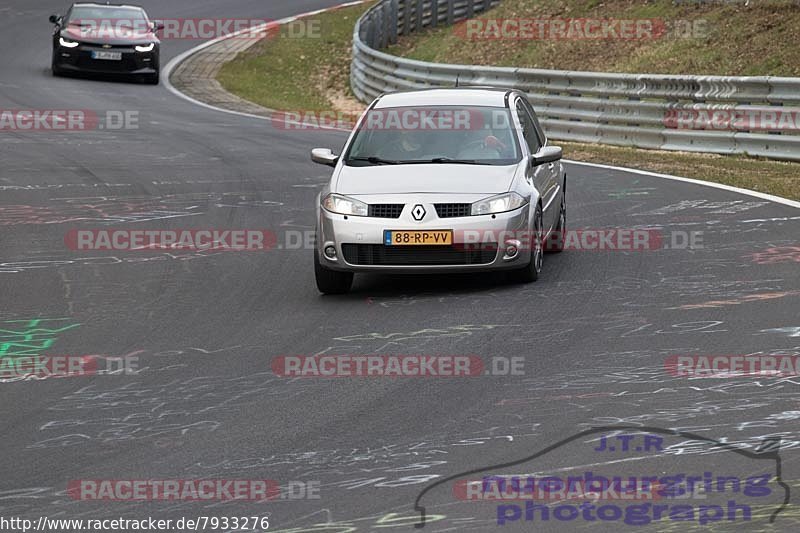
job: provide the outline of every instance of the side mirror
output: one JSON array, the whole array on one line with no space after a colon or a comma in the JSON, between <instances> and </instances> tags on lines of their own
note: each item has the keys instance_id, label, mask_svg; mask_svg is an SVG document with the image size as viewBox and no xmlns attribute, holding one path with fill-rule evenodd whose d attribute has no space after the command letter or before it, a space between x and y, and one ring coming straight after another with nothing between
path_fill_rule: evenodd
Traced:
<instances>
[{"instance_id":1,"label":"side mirror","mask_svg":"<svg viewBox=\"0 0 800 533\"><path fill-rule=\"evenodd\" d=\"M329 149L325 148L316 148L311 150L311 160L316 163L333 167L335 167L340 157L336 155Z\"/></svg>"},{"instance_id":2,"label":"side mirror","mask_svg":"<svg viewBox=\"0 0 800 533\"><path fill-rule=\"evenodd\" d=\"M165 24L161 21L152 21L151 24L154 32L160 31L164 29L165 28Z\"/></svg>"},{"instance_id":3,"label":"side mirror","mask_svg":"<svg viewBox=\"0 0 800 533\"><path fill-rule=\"evenodd\" d=\"M50 15L49 20L50 23L55 24L59 24L61 20L61 16L59 15Z\"/></svg>"},{"instance_id":4,"label":"side mirror","mask_svg":"<svg viewBox=\"0 0 800 533\"><path fill-rule=\"evenodd\" d=\"M530 157L530 162L533 167L547 163L551 163L560 160L563 154L562 148L557 146L548 146L542 148L535 154Z\"/></svg>"}]
</instances>

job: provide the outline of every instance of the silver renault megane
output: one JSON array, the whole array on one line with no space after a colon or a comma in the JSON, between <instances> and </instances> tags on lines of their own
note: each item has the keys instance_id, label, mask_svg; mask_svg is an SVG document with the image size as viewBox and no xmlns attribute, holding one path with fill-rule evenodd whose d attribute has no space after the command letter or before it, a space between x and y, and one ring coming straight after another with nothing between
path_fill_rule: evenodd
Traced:
<instances>
[{"instance_id":1,"label":"silver renault megane","mask_svg":"<svg viewBox=\"0 0 800 533\"><path fill-rule=\"evenodd\" d=\"M358 120L345 145L341 156L320 147L311 151L312 161L334 167L332 177L317 199L316 243L314 253L315 279L321 293L332 294L349 292L355 272L421 273L505 270L522 282L536 281L541 270L544 250L561 251L566 221L565 172L561 163L562 149L550 145L526 96L515 90L486 88L450 88L385 94L376 99Z\"/></svg>"}]
</instances>

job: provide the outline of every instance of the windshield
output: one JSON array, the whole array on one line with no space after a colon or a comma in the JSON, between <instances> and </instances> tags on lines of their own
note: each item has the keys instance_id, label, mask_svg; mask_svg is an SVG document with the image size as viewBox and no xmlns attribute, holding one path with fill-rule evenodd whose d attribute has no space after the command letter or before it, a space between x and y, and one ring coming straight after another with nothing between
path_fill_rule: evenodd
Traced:
<instances>
[{"instance_id":1,"label":"windshield","mask_svg":"<svg viewBox=\"0 0 800 533\"><path fill-rule=\"evenodd\" d=\"M102 28L107 26L116 27L125 27L146 30L148 21L143 11L137 8L121 7L100 7L76 6L71 10L68 21L68 25L98 28Z\"/></svg>"},{"instance_id":2,"label":"windshield","mask_svg":"<svg viewBox=\"0 0 800 533\"><path fill-rule=\"evenodd\" d=\"M521 156L510 114L507 108L491 107L431 106L427 107L407 107L371 109L361 122L345 157L345 164L351 166L363 166L393 164L449 163L487 165L508 165L517 163Z\"/></svg>"}]
</instances>

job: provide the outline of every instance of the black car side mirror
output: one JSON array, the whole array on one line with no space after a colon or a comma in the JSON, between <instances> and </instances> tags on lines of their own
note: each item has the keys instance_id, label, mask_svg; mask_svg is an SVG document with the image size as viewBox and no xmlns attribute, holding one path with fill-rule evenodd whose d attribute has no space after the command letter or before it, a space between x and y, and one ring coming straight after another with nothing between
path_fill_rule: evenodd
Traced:
<instances>
[{"instance_id":1,"label":"black car side mirror","mask_svg":"<svg viewBox=\"0 0 800 533\"><path fill-rule=\"evenodd\" d=\"M159 21L153 21L152 23L153 31L157 32L162 30L165 28L165 24L163 22Z\"/></svg>"},{"instance_id":2,"label":"black car side mirror","mask_svg":"<svg viewBox=\"0 0 800 533\"><path fill-rule=\"evenodd\" d=\"M49 21L53 24L59 24L61 20L61 16L59 15L52 15L49 17Z\"/></svg>"}]
</instances>

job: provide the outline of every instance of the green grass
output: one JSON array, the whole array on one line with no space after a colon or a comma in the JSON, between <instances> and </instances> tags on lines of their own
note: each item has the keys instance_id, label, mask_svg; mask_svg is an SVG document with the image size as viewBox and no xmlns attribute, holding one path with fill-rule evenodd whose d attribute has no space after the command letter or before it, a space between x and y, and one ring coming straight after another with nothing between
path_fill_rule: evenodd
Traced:
<instances>
[{"instance_id":1,"label":"green grass","mask_svg":"<svg viewBox=\"0 0 800 533\"><path fill-rule=\"evenodd\" d=\"M283 31L280 36L265 39L223 67L217 79L225 89L246 99L271 109L292 110L323 110L332 108L333 100L349 96L349 69L352 33L356 20L369 6L361 5L315 16L319 23L320 37L288 38Z\"/></svg>"}]
</instances>

